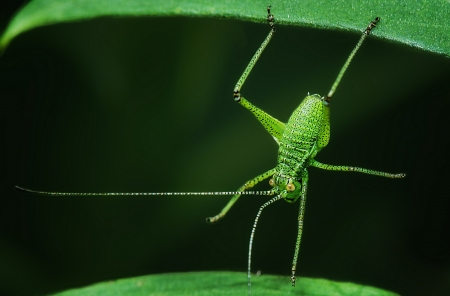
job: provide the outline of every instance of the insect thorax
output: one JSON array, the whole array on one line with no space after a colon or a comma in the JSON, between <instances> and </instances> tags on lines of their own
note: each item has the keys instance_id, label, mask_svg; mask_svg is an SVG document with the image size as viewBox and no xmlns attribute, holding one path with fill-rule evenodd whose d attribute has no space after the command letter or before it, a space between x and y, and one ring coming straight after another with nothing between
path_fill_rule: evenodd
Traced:
<instances>
[{"instance_id":1,"label":"insect thorax","mask_svg":"<svg viewBox=\"0 0 450 296\"><path fill-rule=\"evenodd\" d=\"M317 144L317 141L323 131L324 119L324 106L319 95L308 95L293 113L287 123L281 140L279 145L278 162L276 170L280 175L287 176L297 179L301 177L302 169L308 164L308 159L315 156L320 149Z\"/></svg>"}]
</instances>

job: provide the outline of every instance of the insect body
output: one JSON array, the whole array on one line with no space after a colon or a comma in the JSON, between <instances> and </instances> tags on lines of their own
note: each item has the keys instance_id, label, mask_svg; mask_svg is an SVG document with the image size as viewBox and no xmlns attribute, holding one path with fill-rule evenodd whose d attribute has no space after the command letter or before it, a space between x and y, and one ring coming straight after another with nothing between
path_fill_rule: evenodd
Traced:
<instances>
[{"instance_id":1,"label":"insect body","mask_svg":"<svg viewBox=\"0 0 450 296\"><path fill-rule=\"evenodd\" d=\"M275 196L262 205L257 214L250 237L248 261L248 293L251 294L251 254L254 235L258 220L264 208L276 201L283 199L289 203L293 203L300 199L300 208L298 218L298 231L291 271L291 284L295 287L296 279L295 274L303 228L308 176L307 168L311 166L326 170L339 171L349 171L358 172L392 178L403 178L405 174L393 174L355 167L330 165L321 163L314 159L318 152L328 144L330 136L330 129L329 112L331 98L348 66L364 40L377 25L379 18L375 18L364 31L362 36L339 73L337 78L327 96L322 96L315 94L306 96L299 106L293 113L286 125L253 105L242 96L240 92L241 88L253 67L270 41L275 32L274 19L269 5L267 19L271 29L268 35L249 63L234 89L234 100L252 112L279 145L278 160L277 166L247 182L235 192L206 192L170 193L166 192L160 193L67 193L38 191L17 187L18 190L33 193L49 195L165 195L233 195L231 199L221 212L215 216L207 218L207 222L214 223L224 217L241 195L270 195ZM265 191L248 191L252 187L267 178L272 189Z\"/></svg>"},{"instance_id":2,"label":"insect body","mask_svg":"<svg viewBox=\"0 0 450 296\"><path fill-rule=\"evenodd\" d=\"M269 183L273 188L268 194L276 196L261 206L254 223L249 244L248 271L248 277L249 295L251 291L250 272L252 243L257 223L263 209L272 203L281 199L291 203L300 199L300 207L298 219L298 232L291 272L291 278L292 286L295 286L296 280L295 274L303 226L308 177L307 167L312 166L327 170L344 171L352 171L392 178L403 178L406 174L393 174L355 167L330 165L321 163L314 159L318 152L328 144L330 136L329 110L331 98L348 66L365 39L376 26L379 21L378 17L373 20L364 31L362 36L341 70L328 95L324 97L316 94L306 96L300 105L292 114L286 125L251 104L241 96L240 90L245 80L275 32L274 19L269 6L267 20L271 26L271 30L266 38L251 60L237 84L234 91L234 99L253 113L279 145L278 160L277 166L248 182L237 191L241 192L252 187L263 179L270 178ZM219 214L206 220L209 222L215 222L223 217L240 196L236 194Z\"/></svg>"}]
</instances>

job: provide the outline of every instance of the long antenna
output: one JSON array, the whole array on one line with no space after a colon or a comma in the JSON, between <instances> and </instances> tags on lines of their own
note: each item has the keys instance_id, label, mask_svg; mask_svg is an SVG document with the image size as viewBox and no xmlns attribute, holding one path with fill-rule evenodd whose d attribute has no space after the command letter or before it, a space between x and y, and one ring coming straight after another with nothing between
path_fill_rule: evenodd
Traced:
<instances>
[{"instance_id":1,"label":"long antenna","mask_svg":"<svg viewBox=\"0 0 450 296\"><path fill-rule=\"evenodd\" d=\"M353 58L365 39L371 32L373 28L375 28L380 19L381 18L377 17L372 21L370 23L364 31L359 41L353 50L342 68L339 73L326 98L322 98L322 100L326 100L324 101L329 104L332 96L334 93L341 79L348 67Z\"/></svg>"},{"instance_id":2,"label":"long antenna","mask_svg":"<svg viewBox=\"0 0 450 296\"><path fill-rule=\"evenodd\" d=\"M220 192L133 192L135 193L127 192L96 193L68 192L55 192L41 191L24 188L19 186L15 186L15 189L23 192L37 194L41 195L58 196L150 196L173 195L177 196L180 195L234 195L238 194L243 195L272 195L275 193L271 190L265 191L246 191L238 192L240 191Z\"/></svg>"},{"instance_id":3,"label":"long antenna","mask_svg":"<svg viewBox=\"0 0 450 296\"><path fill-rule=\"evenodd\" d=\"M265 208L276 201L280 200L282 198L281 195L277 195L262 205L259 210L255 219L250 238L249 246L248 261L248 295L251 295L251 258L254 235L257 225L259 218L264 208Z\"/></svg>"}]
</instances>

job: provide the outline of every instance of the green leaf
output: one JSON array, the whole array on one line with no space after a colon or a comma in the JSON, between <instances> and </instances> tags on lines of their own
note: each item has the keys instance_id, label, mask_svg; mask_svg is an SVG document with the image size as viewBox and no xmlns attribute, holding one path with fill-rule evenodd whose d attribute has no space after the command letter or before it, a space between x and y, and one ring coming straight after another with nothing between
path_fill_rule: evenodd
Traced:
<instances>
[{"instance_id":1,"label":"green leaf","mask_svg":"<svg viewBox=\"0 0 450 296\"><path fill-rule=\"evenodd\" d=\"M0 50L4 50L13 38L24 32L38 27L65 22L86 20L103 16L121 16L131 17L154 16L184 16L230 18L260 22L266 22L265 7L271 3L277 24L303 26L361 32L370 21L376 16L380 16L382 21L373 34L381 38L405 44L428 51L443 54L450 55L450 23L448 19L450 12L450 2L446 0L412 1L401 1L383 0L373 1L297 0L250 1L228 0L177 0L173 1L163 0L99 0L95 1L87 0L34 0L27 4L13 19L0 39Z\"/></svg>"},{"instance_id":2,"label":"green leaf","mask_svg":"<svg viewBox=\"0 0 450 296\"><path fill-rule=\"evenodd\" d=\"M207 295L246 295L247 286L246 277L243 273L231 272L193 272L189 273L179 273L156 275L152 275L123 279L96 284L84 288L69 290L54 295L63 296L70 296L81 295L85 296L96 295L108 296L111 295L151 295L158 296L173 295L182 296L194 295L198 296ZM283 276L264 275L252 278L252 291L254 295L274 295L335 296L344 295L367 296L393 296L398 294L368 286L364 286L351 283L337 282L321 279L302 278L298 279L296 287L291 287L289 277Z\"/></svg>"}]
</instances>

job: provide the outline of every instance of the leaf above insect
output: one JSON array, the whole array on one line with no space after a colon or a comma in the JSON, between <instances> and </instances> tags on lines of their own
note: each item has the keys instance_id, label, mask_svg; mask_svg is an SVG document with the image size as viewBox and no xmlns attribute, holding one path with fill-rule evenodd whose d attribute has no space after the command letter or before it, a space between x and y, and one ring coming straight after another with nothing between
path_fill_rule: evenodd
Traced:
<instances>
[{"instance_id":1,"label":"leaf above insect","mask_svg":"<svg viewBox=\"0 0 450 296\"><path fill-rule=\"evenodd\" d=\"M381 38L401 43L435 53L450 55L450 23L446 20L450 14L450 3L446 1L432 0L424 3L418 2L408 2L403 5L399 5L394 1L374 1L340 2L338 6L334 1L327 0L315 1L310 0L302 1L296 0L263 2L257 1L219 0L215 1L201 0L152 1L142 0L118 0L100 1L78 0L69 1L61 0L34 0L25 5L13 18L2 35L0 41L0 51L4 50L15 37L22 33L38 27L68 22L87 20L104 16L123 17L143 17L147 16L158 17L176 16L230 18L256 22L265 22L265 18L261 14L261 8L269 4L277 11L276 20L278 24L311 27L359 32L362 24L370 20L373 16L378 15L384 20L380 25L383 29L373 34Z\"/></svg>"}]
</instances>

